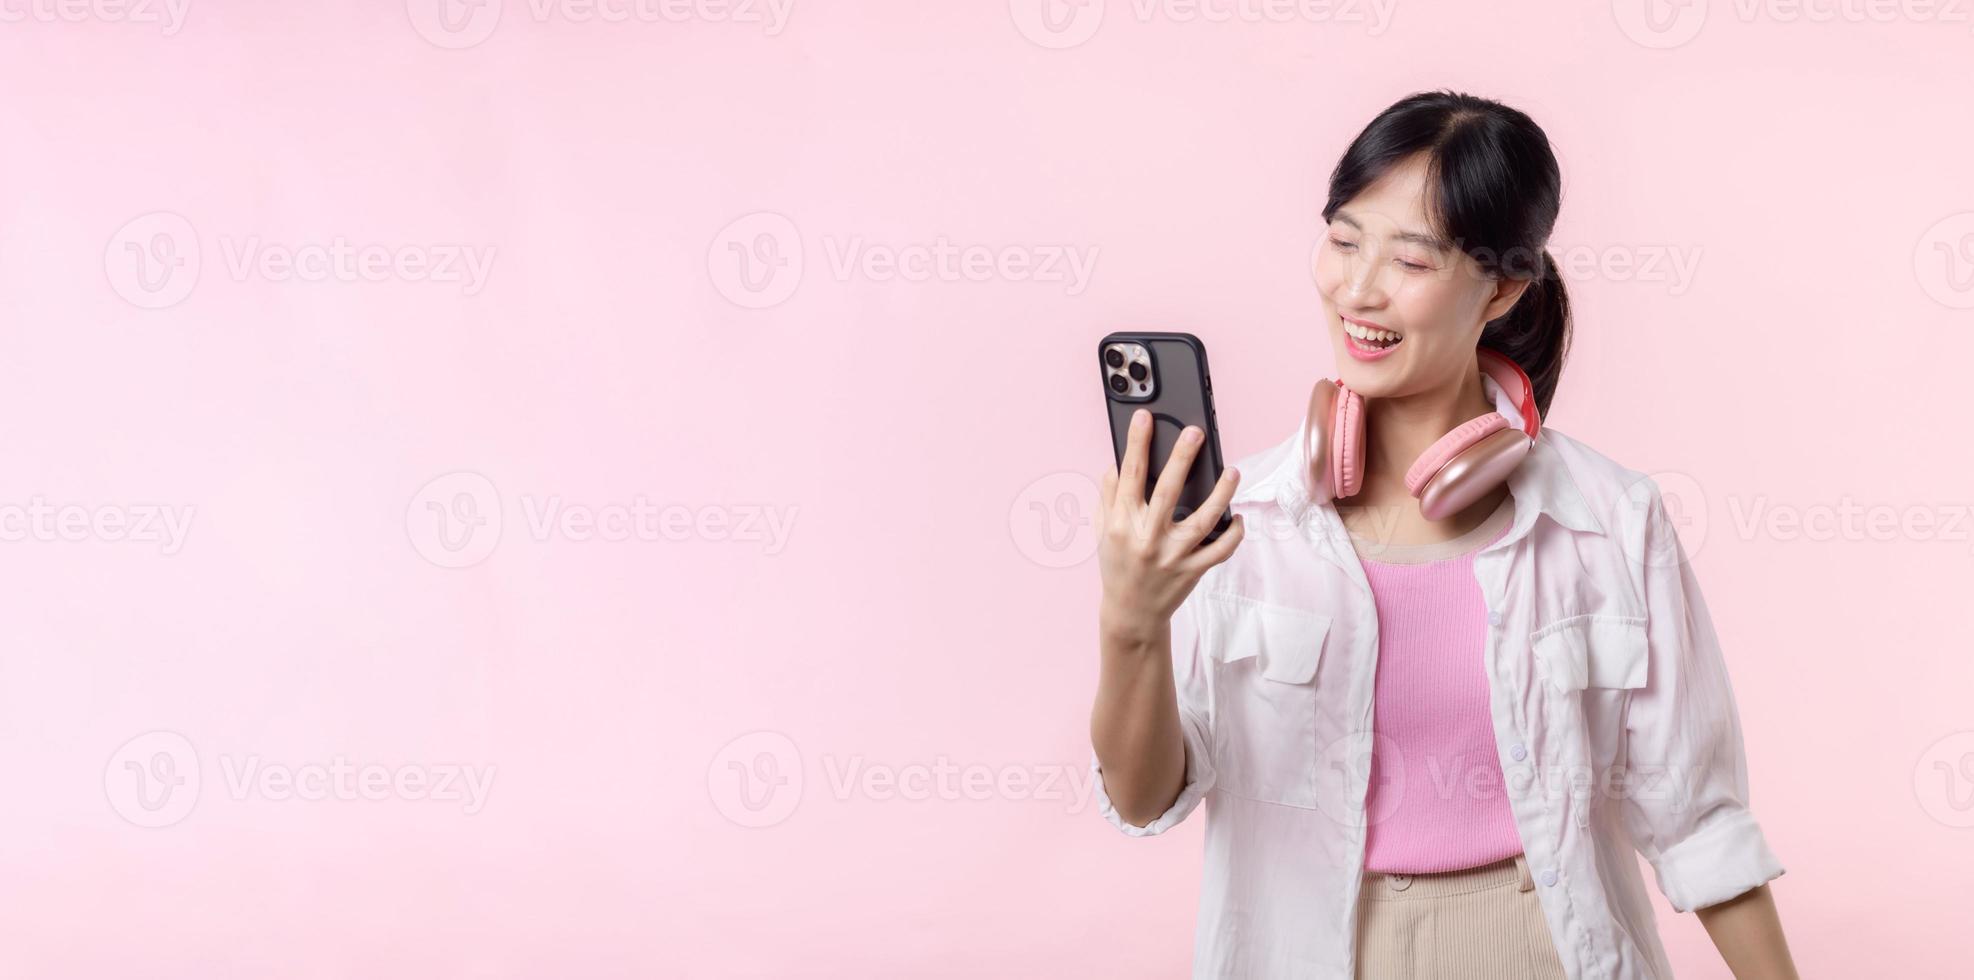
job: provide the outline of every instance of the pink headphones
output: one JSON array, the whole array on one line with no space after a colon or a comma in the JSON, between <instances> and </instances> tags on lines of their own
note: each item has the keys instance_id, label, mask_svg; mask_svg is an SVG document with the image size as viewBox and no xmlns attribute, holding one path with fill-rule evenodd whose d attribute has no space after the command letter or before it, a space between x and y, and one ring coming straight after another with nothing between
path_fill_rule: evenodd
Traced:
<instances>
[{"instance_id":1,"label":"pink headphones","mask_svg":"<svg viewBox=\"0 0 1974 980\"><path fill-rule=\"evenodd\" d=\"M1513 398L1524 423L1517 429L1498 411L1468 420L1436 441L1409 467L1404 480L1409 493L1421 501L1421 511L1428 520L1441 520L1459 512L1498 486L1531 451L1541 426L1530 379L1512 359L1486 348L1478 348L1480 368ZM1310 397L1303 449L1314 503L1353 496L1361 489L1365 431L1363 397L1336 381L1319 379Z\"/></svg>"}]
</instances>

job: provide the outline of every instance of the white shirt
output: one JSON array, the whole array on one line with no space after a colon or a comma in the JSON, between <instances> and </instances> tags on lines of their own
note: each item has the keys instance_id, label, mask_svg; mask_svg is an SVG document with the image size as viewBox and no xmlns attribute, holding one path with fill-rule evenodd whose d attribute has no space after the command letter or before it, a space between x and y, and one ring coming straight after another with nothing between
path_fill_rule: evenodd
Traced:
<instances>
[{"instance_id":1,"label":"white shirt","mask_svg":"<svg viewBox=\"0 0 1974 980\"><path fill-rule=\"evenodd\" d=\"M1645 855L1670 906L1682 912L1727 900L1785 873L1749 809L1743 741L1729 678L1704 599L1654 483L1546 426L1534 449L1509 478L1515 518L1505 536L1476 555L1473 570L1489 610L1484 654L1500 768L1549 931L1571 980L1669 980L1672 974L1633 850ZM1159 835L1206 803L1205 869L1196 928L1194 977L1352 979L1363 866L1378 620L1367 580L1334 504L1309 504L1297 436L1239 463L1244 482L1231 507L1247 522L1246 538L1231 559L1209 571L1172 619L1172 653L1187 759L1185 788L1171 808L1143 828L1124 823L1107 796L1096 761L1095 795L1104 816L1129 836ZM1519 412L1491 379L1483 381L1498 410L1519 426ZM1472 792L1462 773L1434 774L1424 785Z\"/></svg>"}]
</instances>

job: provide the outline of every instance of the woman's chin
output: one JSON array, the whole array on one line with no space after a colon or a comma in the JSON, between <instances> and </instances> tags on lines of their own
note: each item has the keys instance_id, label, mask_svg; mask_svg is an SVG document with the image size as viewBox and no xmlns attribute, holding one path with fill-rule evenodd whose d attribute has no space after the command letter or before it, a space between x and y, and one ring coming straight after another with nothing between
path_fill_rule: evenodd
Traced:
<instances>
[{"instance_id":1,"label":"woman's chin","mask_svg":"<svg viewBox=\"0 0 1974 980\"><path fill-rule=\"evenodd\" d=\"M1393 387L1401 372L1402 352L1396 349L1383 356L1367 360L1355 356L1349 345L1349 340L1339 341L1336 356L1338 377L1345 386L1367 397L1373 397Z\"/></svg>"}]
</instances>

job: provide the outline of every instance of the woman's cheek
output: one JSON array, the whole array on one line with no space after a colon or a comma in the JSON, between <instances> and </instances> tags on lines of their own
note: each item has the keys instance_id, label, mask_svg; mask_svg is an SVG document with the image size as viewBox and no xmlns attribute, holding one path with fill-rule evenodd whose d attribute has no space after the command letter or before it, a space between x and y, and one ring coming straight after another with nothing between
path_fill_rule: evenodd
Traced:
<instances>
[{"instance_id":1,"label":"woman's cheek","mask_svg":"<svg viewBox=\"0 0 1974 980\"><path fill-rule=\"evenodd\" d=\"M1326 302L1331 301L1335 291L1335 275L1332 261L1328 258L1328 249L1319 249L1312 263L1312 275L1320 293Z\"/></svg>"}]
</instances>

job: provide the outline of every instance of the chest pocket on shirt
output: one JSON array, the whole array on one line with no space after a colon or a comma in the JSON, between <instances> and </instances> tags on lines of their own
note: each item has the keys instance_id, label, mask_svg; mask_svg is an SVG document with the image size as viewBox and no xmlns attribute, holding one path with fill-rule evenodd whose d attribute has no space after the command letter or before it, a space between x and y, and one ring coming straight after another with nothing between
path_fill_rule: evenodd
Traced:
<instances>
[{"instance_id":1,"label":"chest pocket on shirt","mask_svg":"<svg viewBox=\"0 0 1974 980\"><path fill-rule=\"evenodd\" d=\"M1330 615L1226 593L1202 594L1199 616L1202 649L1215 664L1214 759L1219 788L1250 799L1313 808L1317 801L1316 674L1331 623Z\"/></svg>"},{"instance_id":2,"label":"chest pocket on shirt","mask_svg":"<svg viewBox=\"0 0 1974 980\"><path fill-rule=\"evenodd\" d=\"M1608 614L1584 614L1565 617L1540 627L1530 634L1537 667L1548 684L1569 697L1564 706L1579 709L1584 741L1592 762L1600 771L1617 764L1623 747L1624 715L1632 692L1647 685L1649 659L1645 617Z\"/></svg>"}]
</instances>

